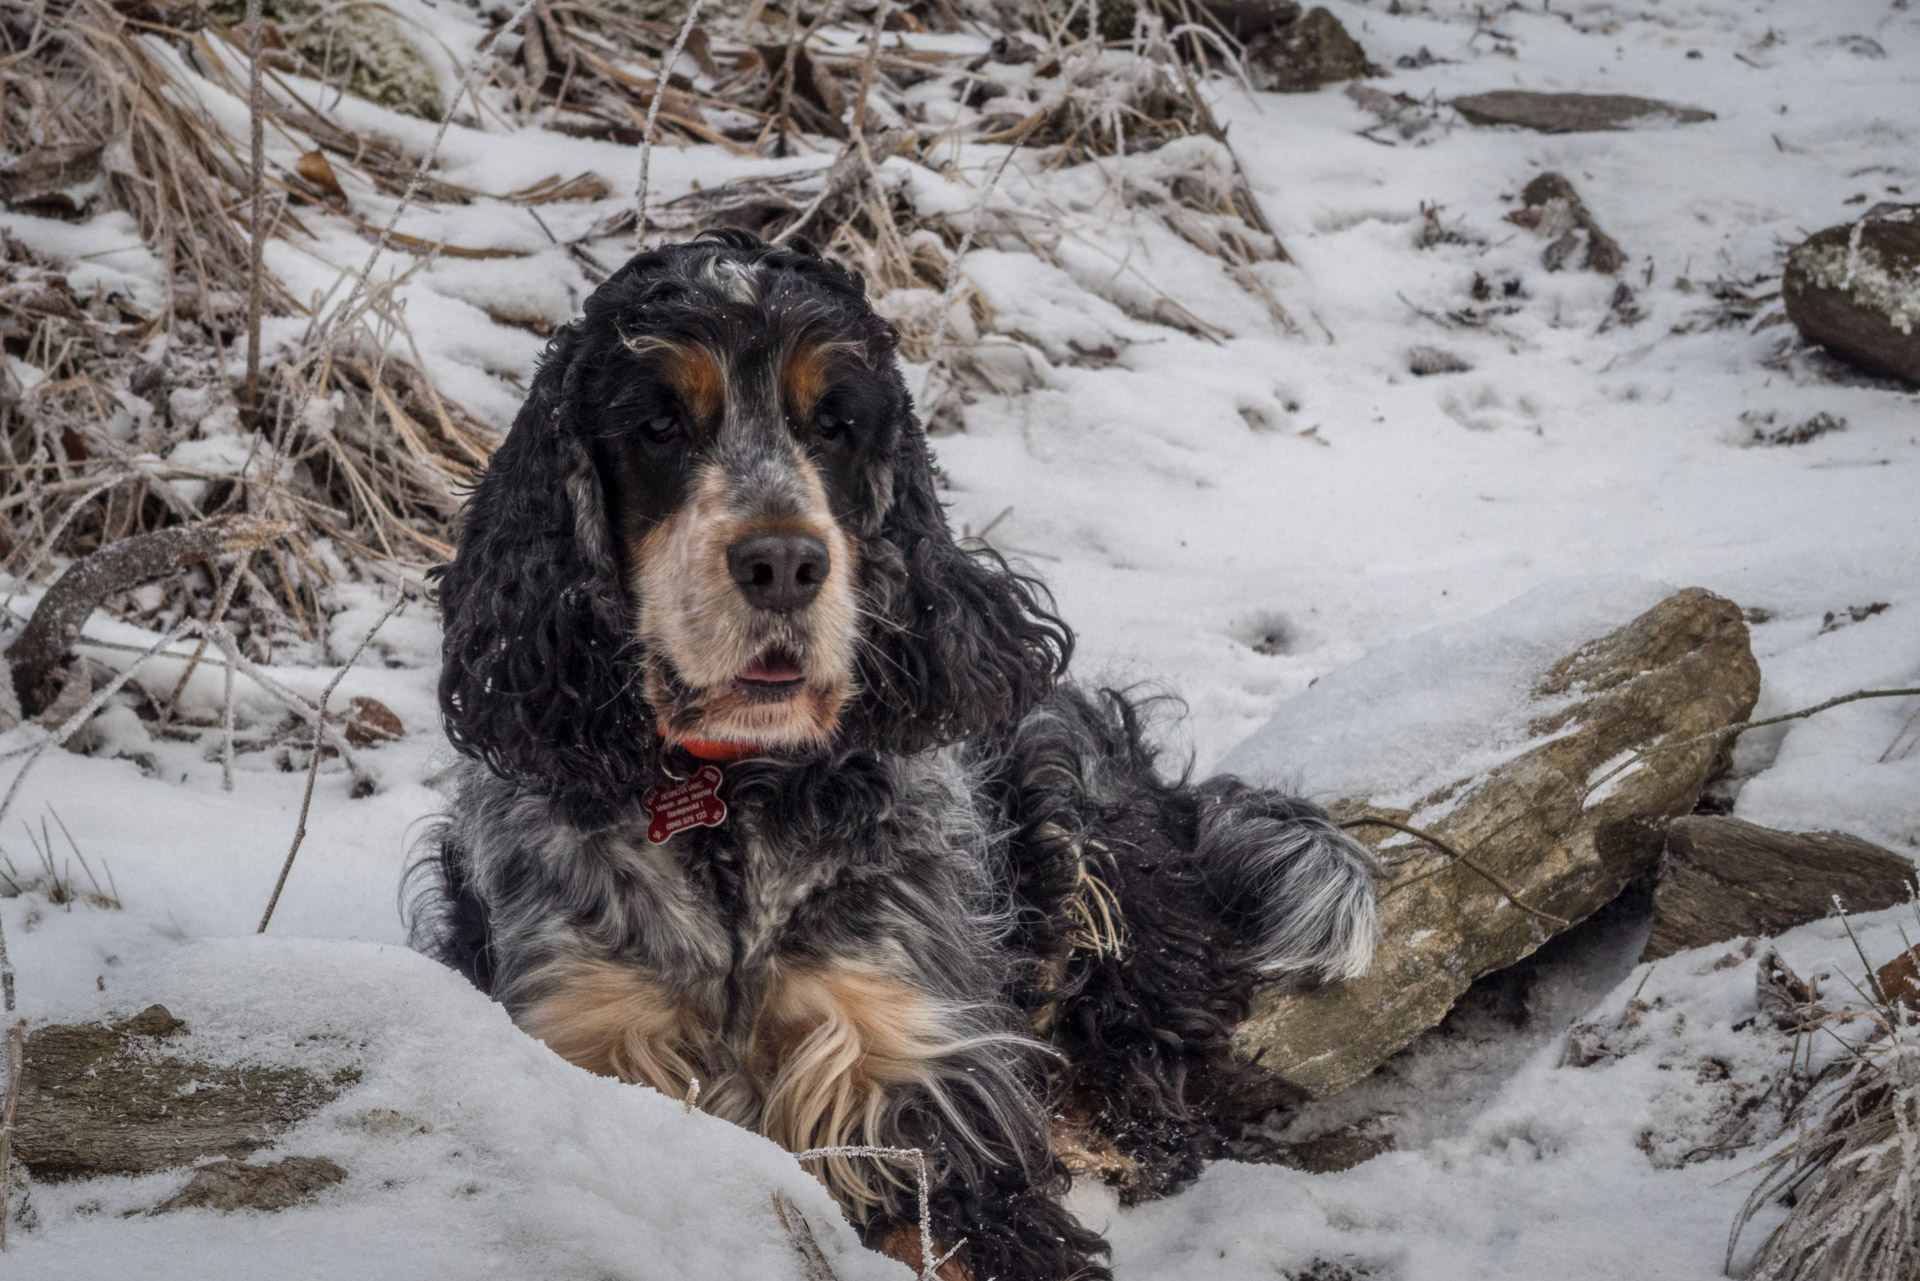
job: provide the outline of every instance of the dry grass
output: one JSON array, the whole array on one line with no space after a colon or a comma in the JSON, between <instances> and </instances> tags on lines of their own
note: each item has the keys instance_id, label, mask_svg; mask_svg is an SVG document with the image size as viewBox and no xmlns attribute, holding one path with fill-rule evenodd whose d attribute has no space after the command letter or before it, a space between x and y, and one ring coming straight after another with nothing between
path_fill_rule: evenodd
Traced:
<instances>
[{"instance_id":1,"label":"dry grass","mask_svg":"<svg viewBox=\"0 0 1920 1281\"><path fill-rule=\"evenodd\" d=\"M0 193L12 207L78 222L111 210L127 213L167 281L160 306L75 291L61 272L10 241L0 271L0 341L43 378L25 387L0 365L0 570L27 581L109 542L154 528L239 512L289 523L294 533L233 571L229 623L257 656L320 639L328 585L338 569L405 580L449 556L461 485L497 444L496 434L432 384L393 295L397 282L345 281L289 359L272 361L256 412L231 425L255 443L250 457L208 468L174 460L175 449L221 415L241 416L228 372L243 352L249 276L246 148L206 106L204 81L245 100L244 40L193 5L109 0L0 0L0 145L18 158L0 168ZM714 226L744 226L770 238L801 233L865 276L913 361L935 361L964 394L1019 385L1017 341L992 334L992 312L966 288L957 261L972 243L1057 257L1058 211L1026 211L984 197L972 220L920 212L886 160L892 153L980 186L980 157L1038 172L1162 153L1169 141L1213 139L1181 166L1133 167L1109 184L1124 215L1156 219L1219 262L1283 324L1291 323L1251 267L1283 257L1195 84L1235 49L1173 0L1144 13L1124 39L1090 38L1084 21L1033 5L1027 34L1002 37L991 60L911 50L887 32L961 23L942 3L857 8L774 2L715 7L686 46L701 85L676 73L657 103L662 137L766 155L817 152L820 168L694 192L653 211L660 235L680 238ZM454 110L609 140L639 139L683 6L650 0L538 0L520 30L497 32ZM343 126L283 73L315 71L303 27L285 15L266 40L267 132L303 150L298 166L269 171L269 234L298 244L312 238L306 219L352 215L340 181L349 174L382 193L453 205L488 195L425 174L421 157ZM222 570L196 567L112 608L149 626L168 628L222 595ZM930 82L981 107L959 127L924 127L908 91ZM612 195L609 182L591 173L493 196L529 205ZM424 267L433 257L505 253L485 245L432 245L360 223ZM567 247L593 279L604 269L587 242L632 234L630 209ZM1213 338L1219 331L1166 298L1136 315ZM269 316L303 317L312 303L262 281ZM836 24L866 33L861 47L822 35Z\"/></svg>"},{"instance_id":2,"label":"dry grass","mask_svg":"<svg viewBox=\"0 0 1920 1281\"><path fill-rule=\"evenodd\" d=\"M1835 1013L1815 1012L1820 1025L1864 1019L1871 1031L1821 1076L1799 1110L1800 1135L1761 1166L1762 1177L1737 1218L1729 1245L1729 1268L1742 1230L1767 1207L1785 1202L1788 1215L1767 1235L1747 1275L1754 1281L1904 1281L1920 1273L1920 1030L1913 1013L1920 991L1911 981L1919 955L1911 950L1863 980L1859 1005Z\"/></svg>"}]
</instances>

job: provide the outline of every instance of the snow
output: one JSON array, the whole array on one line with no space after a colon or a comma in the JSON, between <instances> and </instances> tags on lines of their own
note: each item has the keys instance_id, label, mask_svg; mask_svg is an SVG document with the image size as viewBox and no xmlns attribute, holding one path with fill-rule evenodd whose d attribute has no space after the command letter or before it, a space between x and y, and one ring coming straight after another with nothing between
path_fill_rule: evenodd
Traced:
<instances>
[{"instance_id":1,"label":"snow","mask_svg":"<svg viewBox=\"0 0 1920 1281\"><path fill-rule=\"evenodd\" d=\"M210 1062L299 1067L324 1077L345 1069L361 1073L351 1090L282 1137L283 1148L336 1161L350 1176L293 1214L188 1210L150 1218L141 1213L185 1182L179 1172L34 1186L31 1196L39 1226L9 1251L9 1269L38 1278L312 1275L441 1281L450 1277L776 1277L794 1273L794 1249L773 1210L772 1190L785 1193L809 1222L838 1276L873 1281L909 1276L903 1267L862 1249L825 1190L776 1147L679 1102L574 1069L516 1030L502 1012L454 974L400 946L270 938L225 939L177 946L164 971L130 981L113 995L47 1006L45 1014L75 1021L160 1000L189 1026L186 1048Z\"/></svg>"},{"instance_id":2,"label":"snow","mask_svg":"<svg viewBox=\"0 0 1920 1281\"><path fill-rule=\"evenodd\" d=\"M1387 808L1407 808L1447 782L1484 773L1538 742L1528 724L1552 713L1555 700L1531 699L1532 689L1549 668L1588 641L1612 631L1672 594L1669 586L1632 580L1572 579L1548 584L1481 618L1447 625L1381 647L1283 703L1272 719L1230 752L1218 768L1267 785L1290 786L1328 799L1363 798ZM1610 762L1595 773L1603 778L1617 762Z\"/></svg>"},{"instance_id":3,"label":"snow","mask_svg":"<svg viewBox=\"0 0 1920 1281\"><path fill-rule=\"evenodd\" d=\"M1370 85L1415 99L1415 127L1390 128L1339 88L1285 97L1207 86L1253 190L1292 261L1251 267L1287 321L1160 222L1112 197L1160 180L1152 155L1046 174L1010 165L989 207L1027 215L1055 246L1052 264L989 236L967 267L1008 345L1009 386L965 407L965 432L937 441L953 519L1042 574L1080 634L1082 677L1176 689L1190 714L1171 734L1207 770L1222 763L1325 795L1413 796L1450 764L1490 765L1514 745L1514 682L1680 586L1706 586L1750 610L1766 717L1863 687L1920 686L1920 397L1782 347L1791 330L1726 319L1714 282L1767 295L1790 243L1920 189L1915 98L1920 16L1880 0L1561 0L1535 8L1327 1L1379 64L1433 55ZM352 1062L363 1081L270 1151L333 1156L351 1176L312 1205L275 1215L120 1217L178 1188L181 1174L39 1189L7 1262L22 1276L799 1277L770 1209L776 1187L799 1203L842 1278L905 1274L860 1251L819 1189L769 1143L562 1064L459 982L403 950L401 879L451 762L436 725L436 622L417 605L390 621L334 698L375 697L399 715L406 737L360 753L376 791L358 800L337 762L322 768L306 841L266 938L252 936L298 816L304 776L272 747L239 754L231 793L204 747L159 736L132 716L101 723L95 756L50 752L28 777L0 833L0 870L32 881L41 822L57 815L125 908L53 907L39 889L0 900L24 1015L36 1023L165 1003L221 1054ZM1753 959L1731 944L1636 967L1644 924L1599 922L1543 961L1522 1028L1470 1020L1290 1123L1298 1137L1388 1114L1397 1149L1339 1175L1221 1161L1182 1196L1126 1211L1089 1186L1074 1203L1111 1237L1125 1281L1297 1277L1319 1259L1393 1281L1719 1277L1727 1229L1772 1138L1702 1161L1732 1097L1778 1071L1792 1041L1754 1024ZM497 427L510 421L541 341L492 317L553 323L577 306L586 278L522 207L486 200L406 213L404 234L525 252L516 260L440 260L396 288L426 367L468 408ZM1920 750L1894 751L1920 700L1864 701L1743 740L1736 815L1783 829L1837 829L1920 855ZM497 194L591 169L611 183L609 199L539 211L563 241L631 202L634 149L504 125L451 127L436 176ZM1463 125L1442 104L1465 93L1514 88L1648 94L1713 110L1710 123L1555 136ZM0 227L91 286L156 300L160 265L116 214L80 227L6 212ZM1630 259L1619 280L1541 266L1542 238L1504 219L1543 168L1564 173ZM314 211L315 240L270 245L269 261L296 298L322 298L368 251L352 224ZM654 205L730 177L818 166L819 155L769 161L663 146L653 161ZM915 205L969 224L1000 151L967 147L960 177L888 161ZM1859 976L1842 926L1823 921L1780 940L1798 972ZM339 662L384 610L383 588L340 586L326 656ZM464 61L483 30L464 7L405 0L403 10ZM1569 1024L1619 1025L1636 998L1651 1011L1592 1067L1565 1063ZM421 150L436 128L347 98L342 122ZM1847 423L1802 445L1752 446L1745 414L1796 424L1822 412ZM1902 948L1899 908L1853 922L1876 962ZM221 673L203 664L184 696L198 716L218 714ZM1471 369L1421 378L1407 365L1414 347L1444 349ZM356 217L383 226L395 201L346 180ZM241 721L272 728L280 708L240 679ZM316 697L333 669L279 661L278 678ZM96 617L89 638L144 648L153 635ZM1196 317L1199 334L1152 319L1163 298ZM980 52L984 39L916 36L921 47ZM1449 663L1412 662L1421 634L1446 643ZM186 642L153 670L170 687L193 648ZM238 130L240 104L210 90L208 106ZM389 1111L421 1122L424 1135L368 1120ZM418 261L396 250L374 274L400 274Z\"/></svg>"}]
</instances>

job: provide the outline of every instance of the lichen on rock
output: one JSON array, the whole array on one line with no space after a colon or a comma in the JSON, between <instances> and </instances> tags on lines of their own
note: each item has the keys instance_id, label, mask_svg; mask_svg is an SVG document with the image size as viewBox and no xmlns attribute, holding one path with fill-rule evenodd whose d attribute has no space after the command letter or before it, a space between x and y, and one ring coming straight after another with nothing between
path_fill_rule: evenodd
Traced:
<instances>
[{"instance_id":1,"label":"lichen on rock","mask_svg":"<svg viewBox=\"0 0 1920 1281\"><path fill-rule=\"evenodd\" d=\"M439 79L394 13L378 5L335 6L314 0L262 0L262 14L271 27L263 40L269 56L291 64L288 54L297 55L300 71L377 104L405 114L438 121L446 107ZM241 32L247 15L244 0L211 0L205 7L214 18Z\"/></svg>"}]
</instances>

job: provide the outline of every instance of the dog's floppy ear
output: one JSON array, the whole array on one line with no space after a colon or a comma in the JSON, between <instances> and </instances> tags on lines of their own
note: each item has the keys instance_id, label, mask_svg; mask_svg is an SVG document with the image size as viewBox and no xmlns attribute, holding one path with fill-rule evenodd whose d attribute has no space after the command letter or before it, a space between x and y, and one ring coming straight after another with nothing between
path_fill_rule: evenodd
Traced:
<instances>
[{"instance_id":1,"label":"dog's floppy ear","mask_svg":"<svg viewBox=\"0 0 1920 1281\"><path fill-rule=\"evenodd\" d=\"M1015 573L990 549L964 550L952 538L935 491L932 462L923 431L910 415L898 439L891 500L877 535L866 542L869 620L859 662L860 691L849 728L854 741L908 754L1013 724L1051 691L1067 664L1074 642L1069 628L1051 612L1051 597L1038 581Z\"/></svg>"},{"instance_id":2,"label":"dog's floppy ear","mask_svg":"<svg viewBox=\"0 0 1920 1281\"><path fill-rule=\"evenodd\" d=\"M582 326L562 329L543 356L533 387L508 437L490 461L467 506L455 559L438 580L444 632L440 701L450 742L500 775L548 794L610 800L627 790L650 758L653 720L640 692L626 603L599 477L572 420Z\"/></svg>"}]
</instances>

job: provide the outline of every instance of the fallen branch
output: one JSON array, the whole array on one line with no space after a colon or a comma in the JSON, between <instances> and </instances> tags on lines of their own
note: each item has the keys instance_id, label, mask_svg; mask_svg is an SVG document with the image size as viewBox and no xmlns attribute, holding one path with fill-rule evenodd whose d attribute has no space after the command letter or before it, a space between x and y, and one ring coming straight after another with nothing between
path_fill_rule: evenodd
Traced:
<instances>
[{"instance_id":1,"label":"fallen branch","mask_svg":"<svg viewBox=\"0 0 1920 1281\"><path fill-rule=\"evenodd\" d=\"M328 700L379 630L407 601L406 593L400 592L392 604L361 640L346 662L326 686L319 701L315 721L316 729L302 803L293 840L256 932L263 934L267 929L306 833L308 819L326 732L325 717Z\"/></svg>"},{"instance_id":2,"label":"fallen branch","mask_svg":"<svg viewBox=\"0 0 1920 1281\"><path fill-rule=\"evenodd\" d=\"M250 516L235 516L157 530L107 544L68 569L45 594L7 656L23 716L30 718L44 711L56 697L55 676L67 659L89 616L109 596L172 572L187 564L226 552L251 551L292 530L287 523Z\"/></svg>"},{"instance_id":3,"label":"fallen branch","mask_svg":"<svg viewBox=\"0 0 1920 1281\"><path fill-rule=\"evenodd\" d=\"M1656 753L1680 749L1711 741L1725 739L1736 740L1744 732L1799 719L1804 719L1839 706L1862 700L1920 696L1920 687L1882 690L1861 690L1833 698L1819 704L1781 715L1737 724L1691 736L1671 743L1655 744L1636 753L1627 760L1584 788L1588 796L1613 779L1637 767Z\"/></svg>"},{"instance_id":4,"label":"fallen branch","mask_svg":"<svg viewBox=\"0 0 1920 1281\"><path fill-rule=\"evenodd\" d=\"M1563 928L1570 927L1574 922L1532 906L1522 899L1514 888L1489 869L1431 833L1397 820L1374 816L1366 816L1339 823L1342 829L1370 826L1386 827L1406 833L1427 844L1474 872L1494 886L1511 902L1528 914Z\"/></svg>"}]
</instances>

